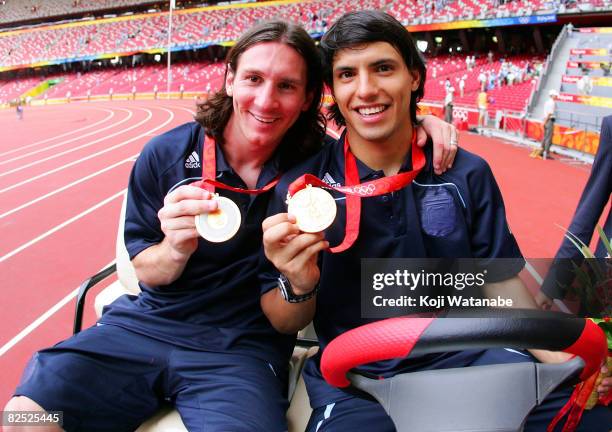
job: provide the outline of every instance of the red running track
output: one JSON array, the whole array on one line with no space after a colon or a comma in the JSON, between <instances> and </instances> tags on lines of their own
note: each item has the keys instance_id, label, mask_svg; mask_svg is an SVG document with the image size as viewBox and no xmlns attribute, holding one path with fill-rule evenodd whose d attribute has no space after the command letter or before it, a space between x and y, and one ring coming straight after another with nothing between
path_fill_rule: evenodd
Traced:
<instances>
[{"instance_id":1,"label":"red running track","mask_svg":"<svg viewBox=\"0 0 612 432\"><path fill-rule=\"evenodd\" d=\"M0 111L0 130L4 131L0 143L0 274L5 295L0 305L2 324L0 338L0 405L8 400L30 355L36 350L50 345L69 335L74 305L74 291L84 279L98 271L113 260L117 220L121 199L133 162L143 146L151 137L192 119L194 104L187 101L158 101L154 102L78 103L64 105L26 108L23 121L18 120L14 111ZM69 302L51 313L40 325L24 335L24 331L63 299ZM94 316L91 312L86 320L91 324ZM21 332L23 337L15 339Z\"/></svg>"},{"instance_id":2,"label":"red running track","mask_svg":"<svg viewBox=\"0 0 612 432\"><path fill-rule=\"evenodd\" d=\"M122 193L134 160L142 147L151 137L191 119L194 106L192 101L119 101L112 103L76 103L64 105L26 108L23 121L18 120L14 111L0 111L0 195L0 272L4 297L0 305L0 404L4 404L12 394L27 360L35 350L49 346L71 334L75 290L82 281L114 260L114 245ZM491 165L504 195L510 223L525 256L539 258L552 256L561 240L563 231L555 225L567 226L588 174L588 168L568 165L560 162L528 159L528 150L476 135L462 134L461 146L482 155ZM91 304L85 324L92 324L94 320Z\"/></svg>"}]
</instances>

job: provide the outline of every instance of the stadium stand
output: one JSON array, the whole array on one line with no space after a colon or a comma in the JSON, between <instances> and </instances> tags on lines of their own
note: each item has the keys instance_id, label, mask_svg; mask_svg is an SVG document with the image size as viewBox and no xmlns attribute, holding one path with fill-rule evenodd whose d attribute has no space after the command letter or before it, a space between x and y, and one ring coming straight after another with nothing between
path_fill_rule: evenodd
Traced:
<instances>
[{"instance_id":1,"label":"stadium stand","mask_svg":"<svg viewBox=\"0 0 612 432\"><path fill-rule=\"evenodd\" d=\"M510 2L498 7L497 1L491 0L481 3L470 0L446 1L440 0L435 2L419 0L414 2L377 0L350 0L335 5L323 0L315 0L307 3L293 3L281 5L252 4L247 7L210 10L197 9L176 11L173 22L175 27L172 43L176 46L206 44L232 40L257 21L279 17L302 24L310 33L319 34L325 31L330 23L347 10L374 8L388 11L406 24L413 24L454 21L459 19L486 18L501 16L522 15L545 11L549 4L539 0ZM135 50L147 50L166 47L167 41L167 16L164 12L88 22L76 22L60 28L56 27L25 29L13 34L0 35L0 50L1 66L25 65L40 62L100 55L106 53L123 53ZM106 0L106 4L110 6L112 2Z\"/></svg>"},{"instance_id":2,"label":"stadium stand","mask_svg":"<svg viewBox=\"0 0 612 432\"><path fill-rule=\"evenodd\" d=\"M83 13L104 10L111 10L119 8L140 5L153 4L157 2L149 0L56 0L52 1L32 0L5 0L0 3L0 23L12 23L32 20L36 19L60 17L77 13Z\"/></svg>"},{"instance_id":3,"label":"stadium stand","mask_svg":"<svg viewBox=\"0 0 612 432\"><path fill-rule=\"evenodd\" d=\"M553 4L539 0L507 2L503 5L497 0L478 1L468 0L461 0L457 1L441 1L393 2L388 11L395 15L406 25L411 25L438 22L448 22L452 21L530 15L536 12L550 11Z\"/></svg>"},{"instance_id":4,"label":"stadium stand","mask_svg":"<svg viewBox=\"0 0 612 432\"><path fill-rule=\"evenodd\" d=\"M43 79L39 77L30 77L16 80L0 81L0 104L19 98L21 95L29 89L39 84Z\"/></svg>"},{"instance_id":5,"label":"stadium stand","mask_svg":"<svg viewBox=\"0 0 612 432\"><path fill-rule=\"evenodd\" d=\"M471 0L443 1L419 0L410 2L393 0L380 5L395 15L406 24L413 24L452 21L466 19L480 19L502 17L530 15L538 12L555 11L570 12L578 10L578 6L570 7L565 6L565 2L547 2L543 0L526 0L503 2L496 0L477 1ZM7 0L0 3L0 23L14 23L39 19L49 19L63 17L80 13L84 14L99 11L110 11L131 6L157 6L159 2L148 0L58 0L51 2L46 2L39 0ZM605 0L583 2L580 10L591 11L605 6Z\"/></svg>"},{"instance_id":6,"label":"stadium stand","mask_svg":"<svg viewBox=\"0 0 612 432\"><path fill-rule=\"evenodd\" d=\"M441 102L446 95L445 84L447 78L455 90L454 99L454 105L475 108L477 95L480 88L478 77L482 72L487 78L487 90L491 99L490 110L491 115L497 110L524 111L532 91L534 85L533 81L536 71L543 60L541 56L528 56L522 55L503 58L494 58L491 64L486 57L477 58L474 67L468 70L465 63L465 55L456 56L441 56L429 59L424 101L429 102ZM463 97L459 91L459 81L463 78L465 84Z\"/></svg>"},{"instance_id":7,"label":"stadium stand","mask_svg":"<svg viewBox=\"0 0 612 432\"><path fill-rule=\"evenodd\" d=\"M114 95L132 94L133 89L137 94L148 93L153 93L156 86L160 92L167 89L167 78L165 65L156 64L127 69L123 68L106 69L97 71L64 73L59 73L37 78L23 78L6 82L0 82L0 103L7 102L20 98L25 91L47 80L58 81L48 90L33 99L57 99L70 97L75 98L86 98L87 96L108 95L111 88ZM192 62L173 65L173 77L171 91L178 92L182 85L184 92L207 92L219 88L222 83L224 68L223 63L198 63Z\"/></svg>"},{"instance_id":8,"label":"stadium stand","mask_svg":"<svg viewBox=\"0 0 612 432\"><path fill-rule=\"evenodd\" d=\"M512 1L488 0L481 2L473 0L350 0L340 3L330 3L324 0L315 0L307 2L273 3L264 2L222 6L214 8L178 9L173 14L172 50L185 51L217 45L233 40L247 28L261 20L281 17L302 24L314 37L323 33L331 22L347 10L372 8L387 10L407 25L477 19L500 18L557 12L611 8L610 0L599 0L577 4L571 1L520 0ZM36 27L0 32L0 71L57 63L70 64L80 60L91 63L103 57L131 55L144 52L164 53L168 42L168 12L152 13ZM479 78L484 77L489 97L490 118L501 110L524 113L529 108L537 112L543 101L536 100L528 107L544 59L537 55L496 55L491 59L479 54L472 68L466 69L466 52L455 51L453 55L445 54L430 58L424 101L438 104L445 99L447 81L455 90L453 106L474 109L481 84ZM54 75L13 79L9 82L1 82L0 103L24 97L24 92L47 79L53 79L53 84L46 92L32 96L39 99L81 98L90 95L153 93L167 91L167 77L163 65L156 63L129 68L118 59L118 64L105 70L64 67L64 72L54 70ZM546 86L559 90L564 79L562 93L578 96L586 85L592 97L607 97L610 88L608 79L601 79L610 63L611 43L598 40L607 36L586 33L574 40L572 47L578 49L607 49L608 60L591 52L565 58L556 54L546 64L567 60L568 67L556 78L545 77ZM174 65L171 91L192 91L205 92L220 85L223 71L221 65L213 65L209 52L204 62L193 61L189 56L179 56L181 64ZM140 0L58 0L56 13L65 15L74 10L87 12L141 5L153 6L153 2ZM51 13L47 3L34 0L14 0L0 5L0 23L11 12L15 21L27 15ZM597 119L602 111L601 107L589 107L580 113ZM575 110L572 97L559 102L559 110ZM582 77L587 69L590 81L585 84ZM556 76L551 69L544 67L546 74ZM464 83L463 93L459 91L460 82Z\"/></svg>"},{"instance_id":9,"label":"stadium stand","mask_svg":"<svg viewBox=\"0 0 612 432\"><path fill-rule=\"evenodd\" d=\"M610 73L610 65L612 61L612 33L600 32L590 32L578 30L572 32L571 43L566 48L569 52L569 57L561 77L560 94L557 104L557 118L559 123L574 127L583 124L599 124L604 116L610 113L612 106L612 77Z\"/></svg>"},{"instance_id":10,"label":"stadium stand","mask_svg":"<svg viewBox=\"0 0 612 432\"><path fill-rule=\"evenodd\" d=\"M475 107L477 94L479 88L477 78L480 73L493 73L497 78L504 64L511 65L520 71L520 78L514 79L512 86L502 79L496 79L490 92L492 98L491 113L500 108L523 112L532 89L532 76L525 71L542 60L537 56L516 56L488 64L486 59L479 59L476 66L470 71L465 70L465 56L445 56L430 59L424 101L429 102L439 102L444 99L445 91L444 84L447 77L455 88L458 88L458 82L463 77L466 84L463 98L457 90L454 103L459 106ZM7 102L20 96L20 93L48 79L60 81L45 92L47 99L64 98L69 92L72 97L86 97L89 89L89 95L106 95L112 87L114 94L131 94L133 89L137 93L152 93L156 85L159 91L165 91L167 86L166 65L156 64L127 69L122 67L99 71L64 73L56 74L37 79L31 78L15 80L10 86L13 90L5 93L0 89L0 102ZM173 75L171 91L178 91L182 83L185 91L204 91L217 88L221 85L224 70L223 63L201 63L192 62L173 65ZM436 78L432 77L434 67L437 71ZM43 99L43 93L36 98Z\"/></svg>"}]
</instances>

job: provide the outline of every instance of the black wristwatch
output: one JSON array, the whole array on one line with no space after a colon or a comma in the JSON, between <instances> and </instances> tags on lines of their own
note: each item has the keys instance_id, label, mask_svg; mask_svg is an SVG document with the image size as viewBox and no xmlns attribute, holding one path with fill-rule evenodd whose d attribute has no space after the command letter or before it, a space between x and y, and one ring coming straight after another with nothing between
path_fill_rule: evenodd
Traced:
<instances>
[{"instance_id":1,"label":"black wristwatch","mask_svg":"<svg viewBox=\"0 0 612 432\"><path fill-rule=\"evenodd\" d=\"M314 297L318 290L318 285L311 291L307 293L302 295L298 295L294 294L291 284L287 278L283 275L282 273L278 279L278 287L284 300L290 303L300 303L308 300Z\"/></svg>"}]
</instances>

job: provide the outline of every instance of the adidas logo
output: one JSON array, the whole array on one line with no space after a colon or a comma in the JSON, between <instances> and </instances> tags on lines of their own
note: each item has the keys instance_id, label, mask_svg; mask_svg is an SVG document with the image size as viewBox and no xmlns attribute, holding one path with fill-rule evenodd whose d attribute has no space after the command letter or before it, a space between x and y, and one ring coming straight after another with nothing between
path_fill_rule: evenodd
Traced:
<instances>
[{"instance_id":1,"label":"adidas logo","mask_svg":"<svg viewBox=\"0 0 612 432\"><path fill-rule=\"evenodd\" d=\"M201 168L201 166L199 156L197 152L193 151L191 155L186 159L185 164L185 168L192 168L190 169L197 168Z\"/></svg>"},{"instance_id":2,"label":"adidas logo","mask_svg":"<svg viewBox=\"0 0 612 432\"><path fill-rule=\"evenodd\" d=\"M331 175L327 172L324 176L322 180L329 185L333 187L337 187L341 185L335 181Z\"/></svg>"}]
</instances>

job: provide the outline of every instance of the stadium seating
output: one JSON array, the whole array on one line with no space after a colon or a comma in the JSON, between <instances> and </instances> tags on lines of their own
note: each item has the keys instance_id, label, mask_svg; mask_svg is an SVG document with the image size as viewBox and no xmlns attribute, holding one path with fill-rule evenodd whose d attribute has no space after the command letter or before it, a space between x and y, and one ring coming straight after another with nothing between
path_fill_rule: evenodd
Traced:
<instances>
[{"instance_id":1,"label":"stadium seating","mask_svg":"<svg viewBox=\"0 0 612 432\"><path fill-rule=\"evenodd\" d=\"M330 23L348 10L373 9L383 9L393 14L405 24L418 24L466 19L529 14L546 7L543 0L519 0L496 7L497 1L478 2L474 0L464 0L432 2L421 0L412 1L388 0L347 0L340 4L330 3L325 0L314 0L310 2L264 5L251 7L208 10L176 11L173 20L174 28L172 42L175 46L200 45L236 39L244 30L263 19L281 18L301 24L311 33L323 33ZM76 22L68 26L24 30L18 34L0 35L0 66L26 65L38 62L95 56L105 53L121 53L167 47L167 15L153 14L89 22ZM104 0L105 7L142 3L135 0ZM0 6L0 20L8 5L46 3L29 0L24 2L16 1ZM79 7L95 4L94 0L82 1ZM435 3L443 5L436 10ZM65 0L58 2L64 4Z\"/></svg>"},{"instance_id":2,"label":"stadium seating","mask_svg":"<svg viewBox=\"0 0 612 432\"><path fill-rule=\"evenodd\" d=\"M40 84L45 79L38 77L30 77L28 78L22 78L17 80L5 81L0 81L0 105L14 101L20 98L20 96L28 90Z\"/></svg>"},{"instance_id":3,"label":"stadium seating","mask_svg":"<svg viewBox=\"0 0 612 432\"><path fill-rule=\"evenodd\" d=\"M165 92L167 88L167 74L166 65L156 64L127 69L119 68L81 73L69 73L57 75L52 77L61 81L46 92L47 99L66 98L69 93L71 97L85 98L89 92L89 96L108 95L111 89L114 95L123 94L131 94L133 90L137 93L153 93L156 86L159 92ZM172 80L171 91L178 92L182 85L184 91L189 92L194 91L203 92L220 88L224 72L224 65L220 63L191 63L173 64L172 69ZM45 95L41 95L37 98L42 99Z\"/></svg>"},{"instance_id":4,"label":"stadium seating","mask_svg":"<svg viewBox=\"0 0 612 432\"><path fill-rule=\"evenodd\" d=\"M515 56L505 58L503 62L496 57L491 64L485 57L477 58L475 66L470 70L466 69L465 56L440 56L428 60L428 68L425 89L424 101L441 103L446 95L445 84L446 79L450 80L450 85L454 87L454 106L476 107L476 99L480 89L480 84L478 78L481 72L485 74L494 73L496 77L494 87L488 90L491 103L489 107L492 114L496 110L524 111L534 85L532 76L527 74L526 69L529 64L533 70L536 65L544 60L538 56ZM500 86L499 74L502 67L508 71L512 70L521 79L514 78L510 86L505 79ZM465 84L463 97L460 96L459 87L459 82L462 77Z\"/></svg>"},{"instance_id":5,"label":"stadium seating","mask_svg":"<svg viewBox=\"0 0 612 432\"><path fill-rule=\"evenodd\" d=\"M341 4L331 4L324 0L314 0L310 2L282 4L265 4L209 10L185 10L174 13L172 42L174 46L203 46L235 39L248 27L261 20L281 17L301 24L311 33L318 34L327 30L328 25L347 10L373 8L387 10L406 24L413 24L470 19L526 15L549 8L551 3L543 0L519 0L499 5L497 0L478 2L474 0L403 1L397 0L348 0ZM3 36L0 32L0 66L16 67L41 62L80 58L96 58L102 54L129 53L166 48L168 41L166 14L152 14L89 22L76 22L68 25L26 30ZM471 71L465 68L465 55L455 56L442 55L429 61L424 101L440 102L444 99L446 78L456 88L454 105L474 107L480 84L477 77L481 74L499 76L501 69L510 70L516 76L510 91L499 85L501 81L497 79L491 93L492 109L524 110L532 88L531 78L525 74L526 65L540 62L538 57L512 57L505 65L497 58L491 65L486 58L479 58ZM114 70L79 75L63 74L62 82L47 92L47 97L82 96L89 92L93 94L107 94L112 90L114 94L138 92L153 92L155 87L160 91L166 91L166 75L161 65L144 67L134 71ZM174 70L172 90L177 92L181 85L186 90L204 90L209 81L219 78L219 71L213 73L204 65L186 65ZM107 0L97 3L92 0L71 1L63 0L58 3L67 8L109 7L147 3L134 0ZM29 84L21 82L12 84L0 95L3 100L18 96ZM7 5L35 6L36 0L14 1L0 6L0 11L8 11ZM465 83L464 96L460 96L458 85L462 77ZM576 68L568 68L567 75L580 75ZM603 70L594 69L591 76L603 76ZM217 84L210 82L211 88L217 88ZM592 57L584 57L585 62Z\"/></svg>"},{"instance_id":6,"label":"stadium seating","mask_svg":"<svg viewBox=\"0 0 612 432\"><path fill-rule=\"evenodd\" d=\"M376 2L378 8L384 8L395 15L407 24L429 23L435 21L450 21L466 19L504 17L522 15L527 15L556 8L557 4L540 0L525 0L509 1L502 5L496 0L477 1L471 0L438 1L434 2L426 0L406 1L393 0L382 2ZM56 0L52 2L45 2L41 0L12 0L0 6L0 23L18 22L28 20L58 17L80 13L103 11L138 5L159 5L153 0ZM326 16L325 10L329 10L333 13L345 9L344 5L333 7L323 2L315 2L314 14ZM360 8L371 7L371 1L367 0L350 1L348 3L353 3ZM592 10L605 5L604 0L592 0L588 9ZM284 5L284 9L292 6Z\"/></svg>"},{"instance_id":7,"label":"stadium seating","mask_svg":"<svg viewBox=\"0 0 612 432\"><path fill-rule=\"evenodd\" d=\"M156 86L159 92L165 92L167 87L167 73L165 64L157 64L130 68L123 67L79 73L66 73L35 79L23 79L11 82L10 86L0 87L0 100L5 102L20 96L24 92L46 79L52 78L61 81L46 92L46 98L86 97L88 93L92 96L101 95L108 95L111 89L114 95L121 94L131 94L133 90L137 93L153 93ZM454 106L475 107L479 89L478 76L481 72L493 72L498 75L503 63L496 58L490 65L485 57L477 59L475 67L468 71L465 65L465 56L441 56L429 59L424 101L441 103L445 95L444 83L447 78L455 88ZM172 91L177 92L183 86L184 91L198 91L202 92L219 88L222 83L224 68L222 63L201 63L190 62L172 65ZM527 78L523 81L516 82L511 86L505 85L499 86L497 82L495 88L490 91L492 112L501 109L516 111L523 111L533 88L532 78ZM506 59L506 64L513 65L522 70L529 64L534 65L542 60L538 57L517 56ZM459 81L463 76L465 84L464 97L459 94ZM38 99L45 98L45 94L41 94Z\"/></svg>"},{"instance_id":8,"label":"stadium seating","mask_svg":"<svg viewBox=\"0 0 612 432\"><path fill-rule=\"evenodd\" d=\"M0 3L0 23L6 23L17 22L36 19L57 17L79 13L84 13L99 10L110 10L114 8L126 7L135 5L156 3L151 0L56 0L52 1L34 0L14 0Z\"/></svg>"}]
</instances>

